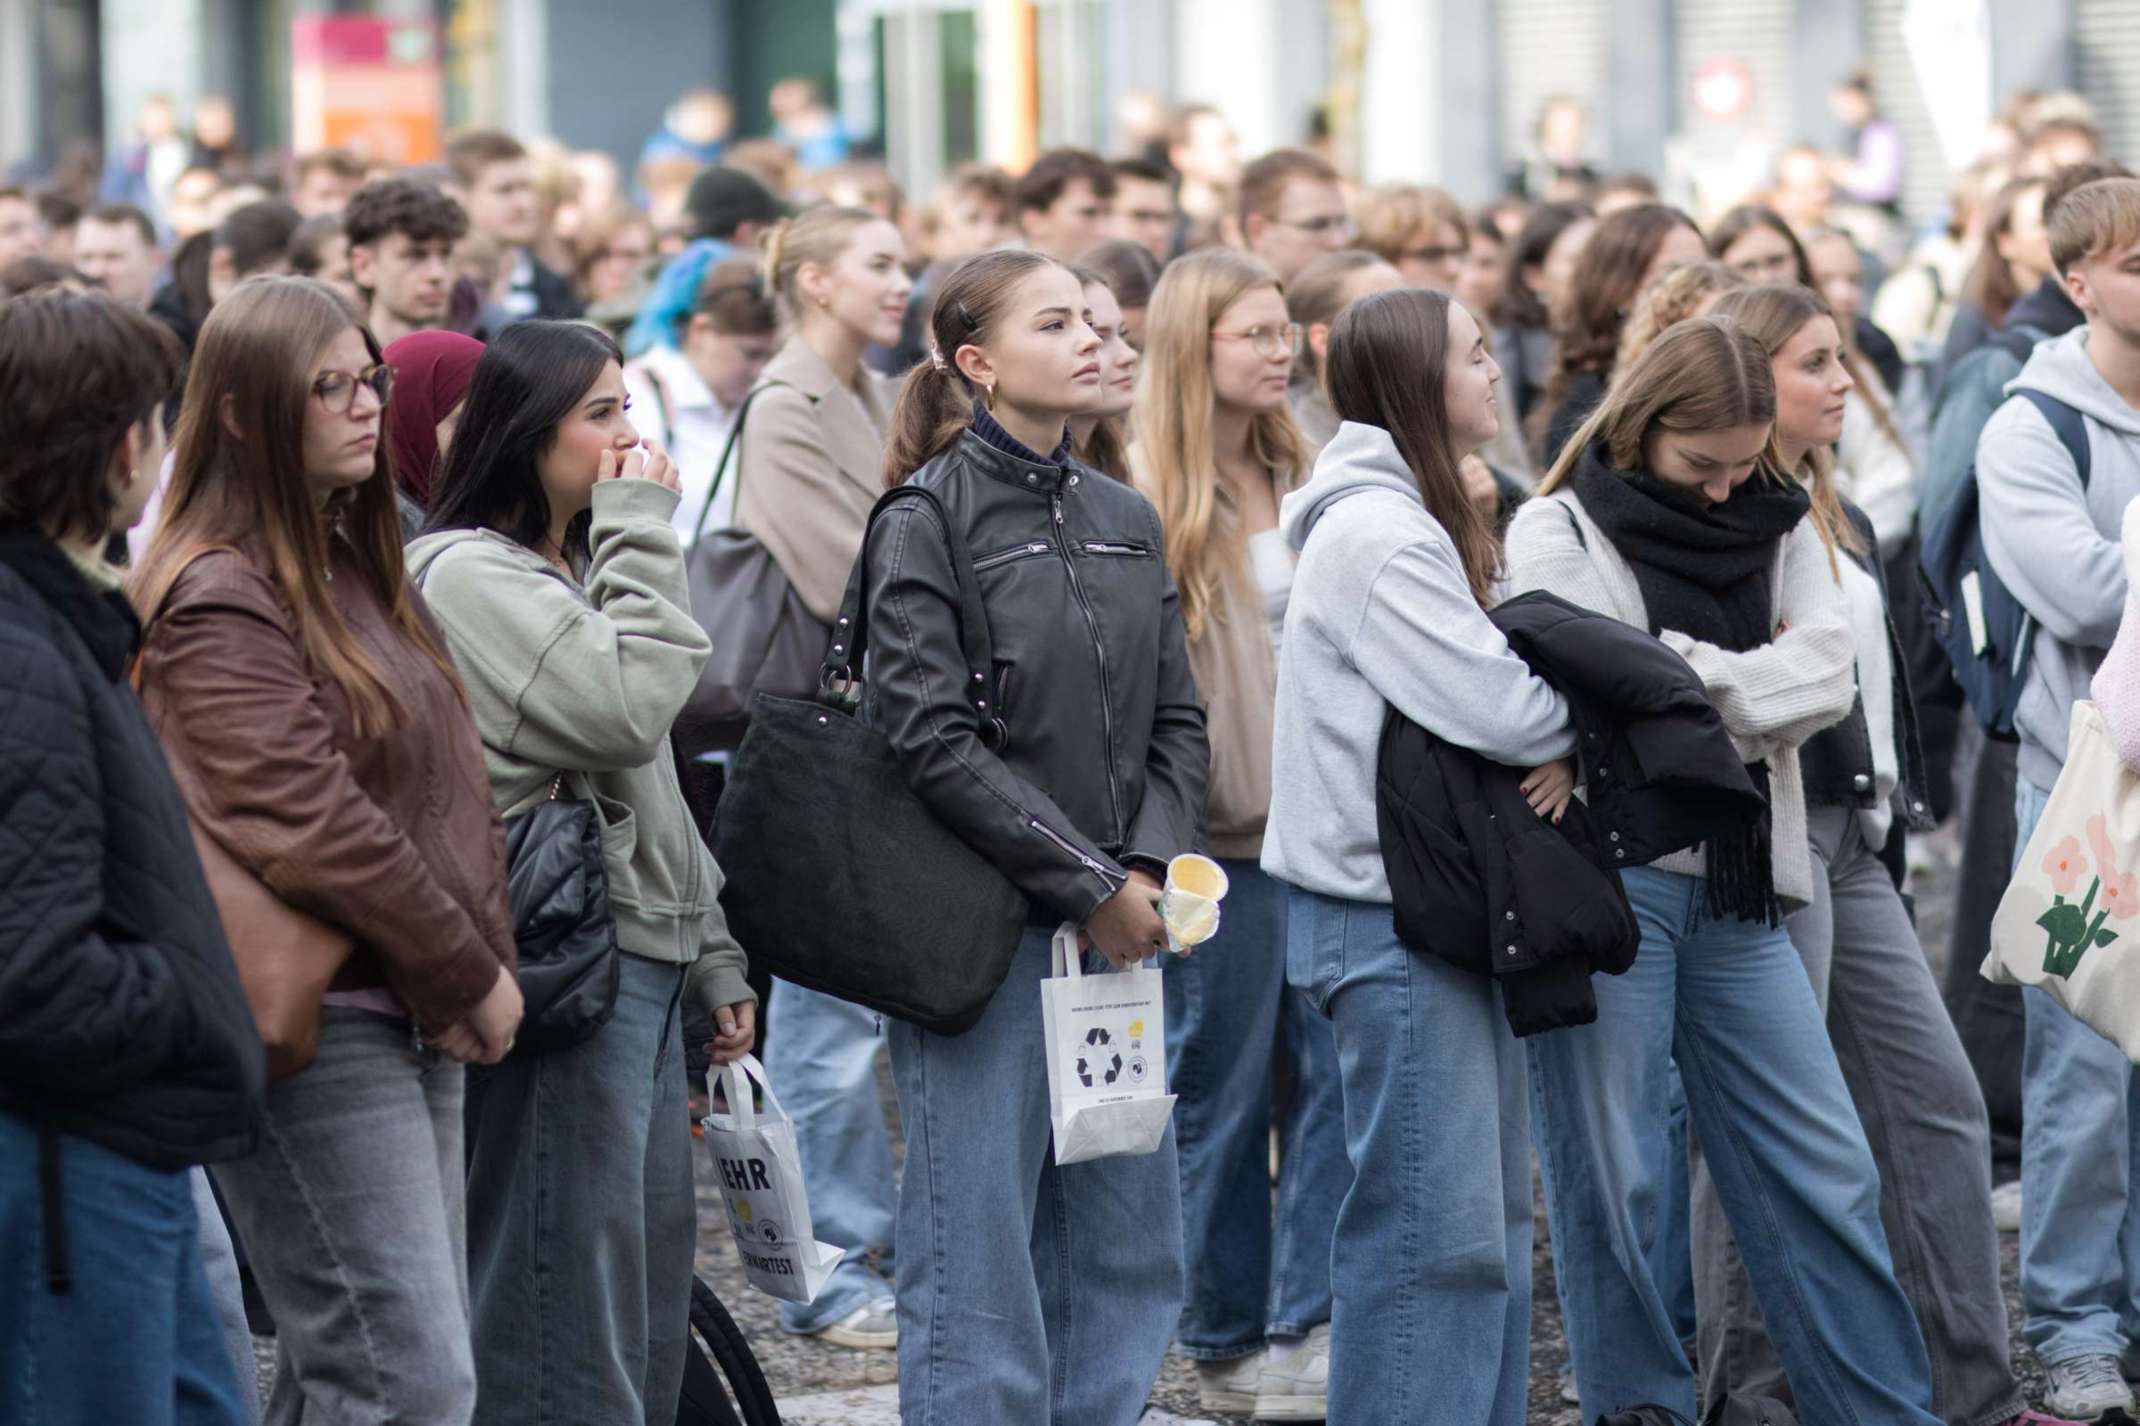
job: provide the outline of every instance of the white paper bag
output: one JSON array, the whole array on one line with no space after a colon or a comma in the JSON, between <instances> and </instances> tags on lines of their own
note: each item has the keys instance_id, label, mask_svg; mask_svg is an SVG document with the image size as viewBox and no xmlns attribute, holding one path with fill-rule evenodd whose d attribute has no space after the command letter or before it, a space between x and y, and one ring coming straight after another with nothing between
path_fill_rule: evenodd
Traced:
<instances>
[{"instance_id":1,"label":"white paper bag","mask_svg":"<svg viewBox=\"0 0 2140 1426\"><path fill-rule=\"evenodd\" d=\"M1166 1090L1163 980L1159 971L1146 967L1093 975L1083 975L1076 927L1065 922L1053 939L1053 974L1041 984L1055 1161L1061 1165L1109 1156L1149 1154L1159 1149L1176 1098Z\"/></svg>"},{"instance_id":2,"label":"white paper bag","mask_svg":"<svg viewBox=\"0 0 2140 1426\"><path fill-rule=\"evenodd\" d=\"M757 1059L747 1053L723 1071L728 1112L712 1112L703 1121L707 1145L720 1179L731 1228L745 1273L756 1288L776 1298L804 1304L813 1300L843 1256L841 1249L815 1240L792 1121L781 1108ZM753 1106L752 1081L764 1089L765 1112L761 1114Z\"/></svg>"},{"instance_id":3,"label":"white paper bag","mask_svg":"<svg viewBox=\"0 0 2140 1426\"><path fill-rule=\"evenodd\" d=\"M1995 915L1983 975L1994 982L2037 986L2140 1064L2140 874L2140 777L2121 763L2101 712L2093 702L2081 701L2073 708L2067 761Z\"/></svg>"}]
</instances>

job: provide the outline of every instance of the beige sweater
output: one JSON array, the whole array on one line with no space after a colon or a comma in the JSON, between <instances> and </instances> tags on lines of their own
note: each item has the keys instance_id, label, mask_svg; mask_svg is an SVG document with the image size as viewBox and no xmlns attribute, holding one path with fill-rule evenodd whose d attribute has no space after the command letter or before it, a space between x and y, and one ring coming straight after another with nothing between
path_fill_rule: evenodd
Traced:
<instances>
[{"instance_id":1,"label":"beige sweater","mask_svg":"<svg viewBox=\"0 0 2140 1426\"><path fill-rule=\"evenodd\" d=\"M1773 878L1778 896L1792 908L1810 901L1814 886L1798 748L1808 737L1848 715L1856 698L1855 647L1844 596L1815 527L1806 519L1783 541L1774 584L1779 633L1768 645L1735 653L1667 629L1659 637L1689 663L1702 680L1743 760L1767 762L1770 778ZM1507 559L1512 593L1539 588L1642 629L1651 627L1633 570L1571 492L1562 490L1524 504L1507 535ZM1699 876L1706 870L1702 847L1658 860L1659 869Z\"/></svg>"}]
</instances>

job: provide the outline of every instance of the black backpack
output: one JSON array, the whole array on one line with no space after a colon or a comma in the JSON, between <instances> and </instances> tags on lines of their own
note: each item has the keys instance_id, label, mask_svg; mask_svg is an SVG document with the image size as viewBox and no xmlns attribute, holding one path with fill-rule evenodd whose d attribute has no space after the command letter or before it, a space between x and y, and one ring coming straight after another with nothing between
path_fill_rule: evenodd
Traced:
<instances>
[{"instance_id":1,"label":"black backpack","mask_svg":"<svg viewBox=\"0 0 2140 1426\"><path fill-rule=\"evenodd\" d=\"M1985 555L1976 468L1973 462L1958 488L1925 528L1920 556L1920 578L1934 614L1933 627L1971 709L1989 736L2005 741L2017 739L2014 717L2027 677L2036 626L2033 618L2001 581ZM2089 437L2080 411L2040 391L2025 389L2014 394L2035 406L2074 462L2081 487L2085 492L2091 473Z\"/></svg>"}]
</instances>

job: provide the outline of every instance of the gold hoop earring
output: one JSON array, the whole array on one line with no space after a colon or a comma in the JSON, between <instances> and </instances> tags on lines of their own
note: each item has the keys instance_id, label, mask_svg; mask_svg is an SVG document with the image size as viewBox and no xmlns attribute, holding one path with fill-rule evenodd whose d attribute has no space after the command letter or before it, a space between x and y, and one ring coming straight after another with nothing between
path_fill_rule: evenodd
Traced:
<instances>
[{"instance_id":1,"label":"gold hoop earring","mask_svg":"<svg viewBox=\"0 0 2140 1426\"><path fill-rule=\"evenodd\" d=\"M983 387L984 399L984 408L992 413L994 409L994 383L989 383Z\"/></svg>"}]
</instances>

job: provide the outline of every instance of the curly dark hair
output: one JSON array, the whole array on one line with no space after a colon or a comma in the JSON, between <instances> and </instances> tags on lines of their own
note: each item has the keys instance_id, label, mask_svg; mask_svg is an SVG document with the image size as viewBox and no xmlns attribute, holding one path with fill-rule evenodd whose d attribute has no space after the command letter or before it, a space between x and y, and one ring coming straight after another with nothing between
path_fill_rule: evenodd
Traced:
<instances>
[{"instance_id":1,"label":"curly dark hair","mask_svg":"<svg viewBox=\"0 0 2140 1426\"><path fill-rule=\"evenodd\" d=\"M440 240L457 243L468 231L469 219L461 204L435 186L403 178L386 178L363 185L351 198L342 219L350 246L368 246L398 232L417 242Z\"/></svg>"}]
</instances>

